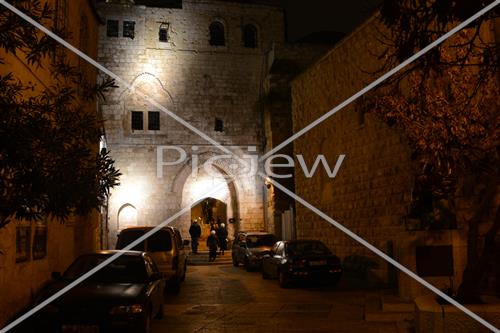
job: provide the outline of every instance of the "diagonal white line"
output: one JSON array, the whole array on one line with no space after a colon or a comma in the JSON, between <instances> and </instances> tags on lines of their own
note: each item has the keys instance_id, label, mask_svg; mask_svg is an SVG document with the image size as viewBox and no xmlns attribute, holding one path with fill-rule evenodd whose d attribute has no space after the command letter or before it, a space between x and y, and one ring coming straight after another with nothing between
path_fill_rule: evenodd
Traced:
<instances>
[{"instance_id":1,"label":"diagonal white line","mask_svg":"<svg viewBox=\"0 0 500 333\"><path fill-rule=\"evenodd\" d=\"M3 5L15 13L28 22L32 24L75 53L83 58L88 62L107 74L111 77L116 79L116 81L121 82L130 89L133 89L133 87L125 81L113 73L79 50L47 29L42 25L35 21L30 18L16 8L7 3L5 0L0 0L0 4ZM242 160L232 152L227 149L211 138L176 115L155 101L150 97L150 103L168 114L179 122L217 147L223 151L230 154L234 156L239 160ZM498 0L492 4L479 12L468 20L465 21L447 34L442 37L447 36L447 37L440 41L440 43L453 34L459 30L458 27L460 27L460 29L468 24L473 20L477 18L485 13L489 10L496 6L500 1ZM295 199L302 203L302 204L307 203L314 212L324 218L328 216L317 209L313 206L309 204L304 200L297 196L287 189L278 184L274 182L277 187L282 189L286 193L290 195L291 192L295 197ZM470 315L475 319L481 322L485 326L489 327L492 325L472 312L471 312L466 308L455 302L450 302L459 307L463 311ZM271 152L281 149L285 145L292 141L296 139L293 135L286 144L285 142L276 147L261 158L261 160L267 157L273 153ZM351 100L347 104L343 103L343 105L337 110L334 109L330 111L331 115L347 105L348 104L358 98L369 90L363 89L357 97ZM385 258L384 259L389 261L394 265L396 264L404 268L410 273L419 278L420 280L416 279L418 282L423 283L419 280L425 281L420 278L412 272L389 257ZM146 234L144 236L143 241L145 239L160 229L160 226L168 224L167 220ZM327 118L320 117L317 121L320 119L322 120L317 123L313 122L307 130L298 132L299 135L297 137L303 134L316 125L320 122ZM374 247L369 243L365 241L361 238L358 239L363 240L362 244L368 247L373 251L373 249L377 250L381 254L385 255L384 253ZM414 56L410 58L402 64L406 65L418 58ZM439 44L439 43L434 42L435 45L430 45L422 50L429 51L433 47ZM442 293L437 289L429 284L428 288L431 287L433 291L439 294ZM395 71L393 70L387 73L391 73L391 75L385 75L380 78L385 77L384 79L388 78L395 73ZM142 97L149 97L148 95L143 93L139 91L139 95ZM374 87L384 80L380 80L374 81L378 82L369 89ZM137 244L135 243L130 244L131 248L141 242L138 240ZM343 227L347 231L355 235L354 233L350 232L347 228ZM400 69L405 66L401 66L395 67ZM106 266L101 264L99 269ZM225 185L223 184L217 187L217 189ZM17 325L23 320L17 321L16 319ZM498 332L495 327L493 332ZM7 331L1 330L0 333L3 333ZM23 316L25 319L30 316ZM137 88L133 90L137 93ZM32 315L37 311L35 311L30 314ZM369 245L374 248L372 249L368 246ZM331 221L335 222L331 217ZM393 262L390 261L387 258L391 259ZM261 174L260 175L265 177L265 175ZM446 295L442 294L445 296L444 298L446 299ZM187 207L183 209L184 211ZM45 305L49 303L48 301ZM178 214L176 213L174 216ZM111 262L111 260L107 263ZM413 59L410 61L408 60ZM118 257L119 255L115 256ZM90 276L91 274L87 275Z\"/></svg>"},{"instance_id":2,"label":"diagonal white line","mask_svg":"<svg viewBox=\"0 0 500 333\"><path fill-rule=\"evenodd\" d=\"M398 269L424 286L450 303L495 333L500 333L500 330L484 319L438 289L406 267L383 252L364 239L329 216L325 213L279 183L272 179L268 179L271 183L292 198L343 232L350 237ZM259 175L265 179L267 176L261 173Z\"/></svg>"},{"instance_id":3,"label":"diagonal white line","mask_svg":"<svg viewBox=\"0 0 500 333\"><path fill-rule=\"evenodd\" d=\"M422 56L433 48L445 41L460 30L464 28L472 22L497 6L500 2L500 0L496 0L489 5L479 11L468 19L464 21L430 44L377 79L341 103L306 126L278 145L262 156L260 160L265 160L265 159L289 144L315 127L342 109L392 76L402 69Z\"/></svg>"},{"instance_id":4,"label":"diagonal white line","mask_svg":"<svg viewBox=\"0 0 500 333\"><path fill-rule=\"evenodd\" d=\"M125 80L99 63L95 60L47 28L4 0L0 0L0 4L4 6L19 16L24 20L36 27L77 55L101 71L132 91L136 93L141 97L145 98L149 103L167 114L181 124L227 154L231 154L231 151L194 126L189 123L179 116L169 110L147 94L135 88Z\"/></svg>"},{"instance_id":5,"label":"diagonal white line","mask_svg":"<svg viewBox=\"0 0 500 333\"><path fill-rule=\"evenodd\" d=\"M66 293L73 288L118 258L126 251L131 250L152 235L191 209L192 205L196 204L199 200L192 202L184 208L173 215L149 231L139 238L122 249L122 251L113 255L92 269L57 292L16 319L0 330L0 333L5 333L33 315L52 302ZM206 194L206 197L216 193L229 183L221 183L221 184L215 187Z\"/></svg>"}]
</instances>

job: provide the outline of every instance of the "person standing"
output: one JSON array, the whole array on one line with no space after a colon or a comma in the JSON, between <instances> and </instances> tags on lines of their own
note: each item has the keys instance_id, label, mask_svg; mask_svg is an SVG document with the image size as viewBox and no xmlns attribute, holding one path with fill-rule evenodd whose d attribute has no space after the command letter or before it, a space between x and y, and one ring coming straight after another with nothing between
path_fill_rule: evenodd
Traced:
<instances>
[{"instance_id":1,"label":"person standing","mask_svg":"<svg viewBox=\"0 0 500 333\"><path fill-rule=\"evenodd\" d=\"M194 220L191 225L189 231L189 233L191 237L191 244L192 252L195 254L199 253L198 252L198 245L199 239L201 235L201 227L198 223L197 220Z\"/></svg>"},{"instance_id":2,"label":"person standing","mask_svg":"<svg viewBox=\"0 0 500 333\"><path fill-rule=\"evenodd\" d=\"M228 232L226 228L224 223L221 223L219 228L218 231L218 236L220 249L221 255L224 255L224 251L227 250L227 240Z\"/></svg>"},{"instance_id":3,"label":"person standing","mask_svg":"<svg viewBox=\"0 0 500 333\"><path fill-rule=\"evenodd\" d=\"M209 237L208 236L206 244L209 249L209 261L215 261L217 253L217 249L218 241L216 235L216 231L214 230L212 230Z\"/></svg>"}]
</instances>

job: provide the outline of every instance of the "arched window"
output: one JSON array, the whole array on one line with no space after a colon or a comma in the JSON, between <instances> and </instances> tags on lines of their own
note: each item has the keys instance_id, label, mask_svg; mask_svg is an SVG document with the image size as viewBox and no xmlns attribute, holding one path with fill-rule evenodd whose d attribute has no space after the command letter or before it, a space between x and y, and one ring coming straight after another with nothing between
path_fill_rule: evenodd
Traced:
<instances>
[{"instance_id":1,"label":"arched window","mask_svg":"<svg viewBox=\"0 0 500 333\"><path fill-rule=\"evenodd\" d=\"M254 25L250 24L248 24L244 26L243 31L243 38L244 46L250 48L255 48L258 46L257 29Z\"/></svg>"},{"instance_id":2,"label":"arched window","mask_svg":"<svg viewBox=\"0 0 500 333\"><path fill-rule=\"evenodd\" d=\"M225 35L224 26L222 23L218 22L212 22L210 25L209 29L210 35L210 42L209 40L210 45L217 46L224 46L225 44Z\"/></svg>"}]
</instances>

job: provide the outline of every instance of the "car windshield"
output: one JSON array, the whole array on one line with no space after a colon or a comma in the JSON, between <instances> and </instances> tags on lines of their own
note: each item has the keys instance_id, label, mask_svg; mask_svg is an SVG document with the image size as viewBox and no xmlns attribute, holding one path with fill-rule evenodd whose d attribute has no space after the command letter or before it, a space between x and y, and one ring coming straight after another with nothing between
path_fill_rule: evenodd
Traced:
<instances>
[{"instance_id":1,"label":"car windshield","mask_svg":"<svg viewBox=\"0 0 500 333\"><path fill-rule=\"evenodd\" d=\"M321 242L294 242L287 245L287 253L290 255L328 255L332 252Z\"/></svg>"},{"instance_id":2,"label":"car windshield","mask_svg":"<svg viewBox=\"0 0 500 333\"><path fill-rule=\"evenodd\" d=\"M144 242L142 242L130 250L143 251L155 252L162 251L170 251L172 248L172 244L170 235L167 230L159 230L151 236ZM140 237L144 235L147 230L125 230L120 233L117 244L117 249L122 249ZM145 250L145 244L146 242L147 248Z\"/></svg>"},{"instance_id":3,"label":"car windshield","mask_svg":"<svg viewBox=\"0 0 500 333\"><path fill-rule=\"evenodd\" d=\"M269 234L270 235L249 235L246 237L246 241L247 247L252 247L269 246L273 246L276 241L275 237L273 235Z\"/></svg>"},{"instance_id":4,"label":"car windshield","mask_svg":"<svg viewBox=\"0 0 500 333\"><path fill-rule=\"evenodd\" d=\"M148 276L144 262L141 256L133 255L122 255L100 270L88 278L87 281L106 283L143 283L147 281ZM71 281L76 279L101 263L112 255L99 255L85 255L78 258L73 262L63 275L63 279Z\"/></svg>"}]
</instances>

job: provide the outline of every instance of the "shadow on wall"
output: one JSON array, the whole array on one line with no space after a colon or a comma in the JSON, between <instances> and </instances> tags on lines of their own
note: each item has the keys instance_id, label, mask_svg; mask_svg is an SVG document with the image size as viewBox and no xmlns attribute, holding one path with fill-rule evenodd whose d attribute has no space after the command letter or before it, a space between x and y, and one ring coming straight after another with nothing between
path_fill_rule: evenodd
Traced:
<instances>
[{"instance_id":1,"label":"shadow on wall","mask_svg":"<svg viewBox=\"0 0 500 333\"><path fill-rule=\"evenodd\" d=\"M379 264L372 258L360 255L351 255L344 258L343 263L344 275L342 280L350 287L356 289L367 289L383 287L387 287L387 283L380 279L373 271L379 268Z\"/></svg>"}]
</instances>

